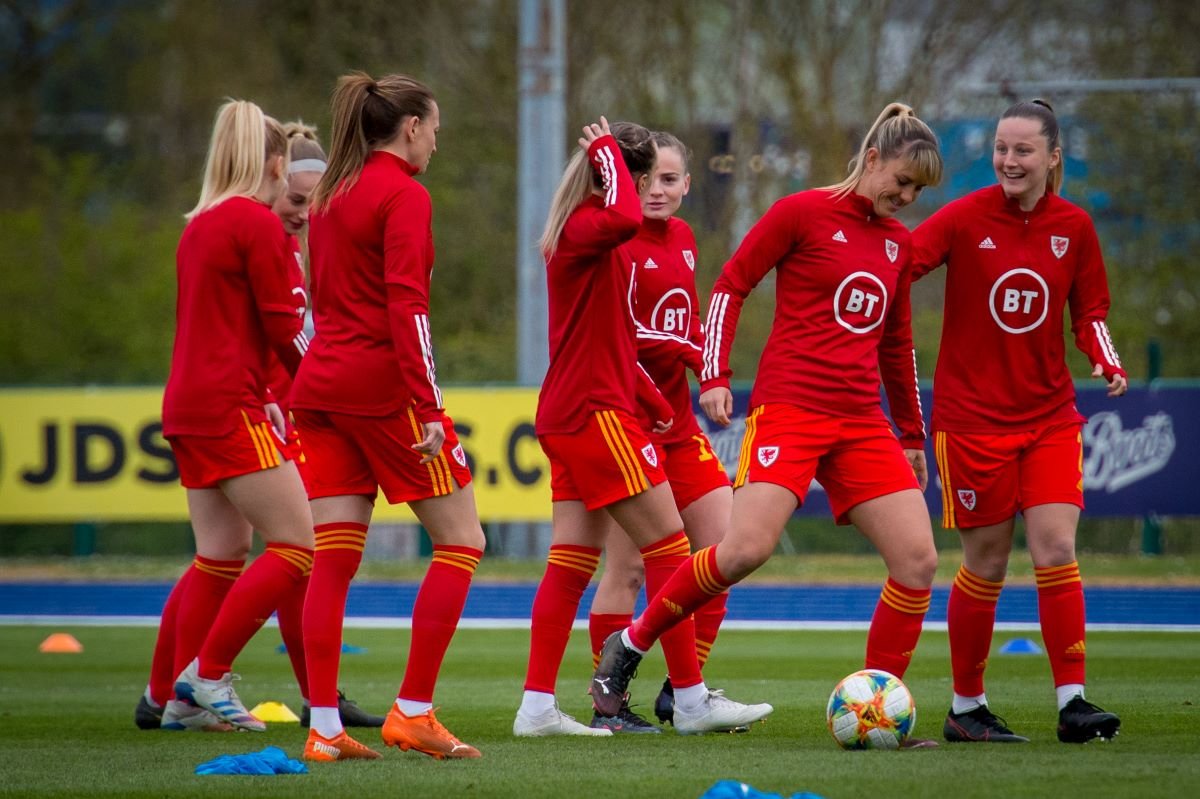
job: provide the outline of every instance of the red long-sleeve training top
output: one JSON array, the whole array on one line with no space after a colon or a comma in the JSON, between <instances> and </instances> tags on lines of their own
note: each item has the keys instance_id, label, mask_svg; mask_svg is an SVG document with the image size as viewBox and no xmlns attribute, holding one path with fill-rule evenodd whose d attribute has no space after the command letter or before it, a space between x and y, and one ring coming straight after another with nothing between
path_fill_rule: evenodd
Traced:
<instances>
[{"instance_id":1,"label":"red long-sleeve training top","mask_svg":"<svg viewBox=\"0 0 1200 799\"><path fill-rule=\"evenodd\" d=\"M704 338L699 316L699 304L695 283L697 247L691 228L683 220L673 217L666 220L644 219L638 235L624 246L634 269L634 312L637 332L638 358L673 411L673 424L665 434L651 436L659 443L674 443L686 440L701 432L694 416L687 371L700 372Z\"/></svg>"},{"instance_id":2,"label":"red long-sleeve training top","mask_svg":"<svg viewBox=\"0 0 1200 799\"><path fill-rule=\"evenodd\" d=\"M292 407L371 416L391 415L412 404L420 423L443 419L443 400L437 384L428 315L430 282L434 260L431 202L427 190L413 178L418 169L391 153L376 151L369 156L357 180L348 190L336 192L329 204L310 218L309 247L315 337L292 387Z\"/></svg>"},{"instance_id":3,"label":"red long-sleeve training top","mask_svg":"<svg viewBox=\"0 0 1200 799\"><path fill-rule=\"evenodd\" d=\"M602 194L590 196L570 214L547 265L549 321L549 367L539 395L535 426L538 435L579 431L593 412L603 409L622 410L634 416L637 387L637 356L635 330L630 303L632 272L620 245L636 235L642 220L640 201L615 139L604 135L589 144L588 159L603 183Z\"/></svg>"},{"instance_id":4,"label":"red long-sleeve training top","mask_svg":"<svg viewBox=\"0 0 1200 799\"><path fill-rule=\"evenodd\" d=\"M308 345L302 330L305 300L294 294L288 262L293 259L288 235L270 207L249 197L232 197L192 218L184 230L176 254L177 283L176 328L170 373L163 398L163 435L221 436L244 424L243 410L254 424L265 420L270 363L276 356L288 372L295 372Z\"/></svg>"},{"instance_id":5,"label":"red long-sleeve training top","mask_svg":"<svg viewBox=\"0 0 1200 799\"><path fill-rule=\"evenodd\" d=\"M925 439L912 341L909 290L910 233L899 220L877 217L870 199L852 193L837 200L831 192L818 188L783 197L754 225L725 267L713 290L707 316L702 389L729 385L729 356L740 311L746 296L772 268L776 273L776 306L772 330L763 351L751 396L751 404L786 403L840 417L883 417L879 389L881 375L887 392L891 413L905 448L920 447Z\"/></svg>"},{"instance_id":6,"label":"red long-sleeve training top","mask_svg":"<svg viewBox=\"0 0 1200 799\"><path fill-rule=\"evenodd\" d=\"M1048 192L1031 212L1024 212L997 184L948 203L913 232L913 272L915 280L944 263L947 267L943 328L934 384L933 426L940 430L963 432L1002 432L1036 427L1047 423L1082 419L1075 407L1075 389L1065 359L1065 342L1062 328L1064 308L1068 306L1076 344L1092 363L1102 365L1106 377L1125 374L1105 322L1110 303L1105 268L1094 226L1086 212L1057 195Z\"/></svg>"}]
</instances>

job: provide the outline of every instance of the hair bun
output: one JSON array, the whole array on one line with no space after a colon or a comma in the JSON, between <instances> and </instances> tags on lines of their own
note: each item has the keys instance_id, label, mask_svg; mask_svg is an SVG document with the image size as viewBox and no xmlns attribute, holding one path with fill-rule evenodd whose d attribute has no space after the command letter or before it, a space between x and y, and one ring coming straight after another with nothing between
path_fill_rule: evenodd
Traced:
<instances>
[{"instance_id":1,"label":"hair bun","mask_svg":"<svg viewBox=\"0 0 1200 799\"><path fill-rule=\"evenodd\" d=\"M1049 102L1043 99L1039 98L1035 98L1030 101L1033 104L1039 105L1044 107L1053 113L1054 109Z\"/></svg>"}]
</instances>

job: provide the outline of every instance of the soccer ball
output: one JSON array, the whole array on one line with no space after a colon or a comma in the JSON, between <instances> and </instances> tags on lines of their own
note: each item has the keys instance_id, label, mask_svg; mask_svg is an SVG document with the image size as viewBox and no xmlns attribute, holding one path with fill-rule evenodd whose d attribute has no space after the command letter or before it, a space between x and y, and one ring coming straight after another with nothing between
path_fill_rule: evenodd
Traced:
<instances>
[{"instance_id":1,"label":"soccer ball","mask_svg":"<svg viewBox=\"0 0 1200 799\"><path fill-rule=\"evenodd\" d=\"M838 745L846 749L896 749L906 740L914 727L916 718L915 706L910 691L899 678L885 671L867 669L850 674L839 682L832 692L827 707L827 726Z\"/></svg>"}]
</instances>

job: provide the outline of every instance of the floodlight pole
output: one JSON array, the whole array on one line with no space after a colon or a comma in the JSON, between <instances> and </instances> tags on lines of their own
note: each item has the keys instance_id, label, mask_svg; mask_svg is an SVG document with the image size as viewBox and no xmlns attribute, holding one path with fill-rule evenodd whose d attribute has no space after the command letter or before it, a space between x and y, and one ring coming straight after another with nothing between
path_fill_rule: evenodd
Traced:
<instances>
[{"instance_id":1,"label":"floodlight pole","mask_svg":"<svg viewBox=\"0 0 1200 799\"><path fill-rule=\"evenodd\" d=\"M517 272L517 380L522 385L540 386L548 367L548 311L544 262L537 245L565 159L565 0L520 0L519 17L518 221L516 262Z\"/></svg>"}]
</instances>

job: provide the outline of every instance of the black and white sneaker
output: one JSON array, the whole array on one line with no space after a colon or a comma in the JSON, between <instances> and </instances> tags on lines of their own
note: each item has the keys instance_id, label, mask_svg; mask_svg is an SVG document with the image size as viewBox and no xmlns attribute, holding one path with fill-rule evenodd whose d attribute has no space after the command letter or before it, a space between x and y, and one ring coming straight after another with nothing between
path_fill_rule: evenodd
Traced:
<instances>
[{"instance_id":1,"label":"black and white sneaker","mask_svg":"<svg viewBox=\"0 0 1200 799\"><path fill-rule=\"evenodd\" d=\"M1077 695L1060 710L1057 731L1058 739L1065 743L1085 743L1097 739L1108 741L1119 733L1120 719L1116 714L1105 711L1084 699L1081 695Z\"/></svg>"},{"instance_id":2,"label":"black and white sneaker","mask_svg":"<svg viewBox=\"0 0 1200 799\"><path fill-rule=\"evenodd\" d=\"M363 710L352 700L347 699L343 691L338 690L338 708L341 721L344 727L382 727L385 721L385 717L370 714ZM309 703L305 702L302 706L300 716L300 725L306 728L310 726L311 710Z\"/></svg>"},{"instance_id":3,"label":"black and white sneaker","mask_svg":"<svg viewBox=\"0 0 1200 799\"><path fill-rule=\"evenodd\" d=\"M590 724L591 728L602 729L609 729L615 734L660 734L662 730L632 710L626 701L615 716L603 716L596 710Z\"/></svg>"},{"instance_id":4,"label":"black and white sneaker","mask_svg":"<svg viewBox=\"0 0 1200 799\"><path fill-rule=\"evenodd\" d=\"M623 643L621 630L612 634L607 638L601 651L600 658L589 689L596 710L600 716L612 717L617 715L626 701L629 683L636 675L636 669L642 658L641 654Z\"/></svg>"},{"instance_id":5,"label":"black and white sneaker","mask_svg":"<svg viewBox=\"0 0 1200 799\"><path fill-rule=\"evenodd\" d=\"M673 723L674 709L675 705L673 687L668 676L664 681L662 688L655 701L654 708L654 712L657 719L664 724Z\"/></svg>"},{"instance_id":6,"label":"black and white sneaker","mask_svg":"<svg viewBox=\"0 0 1200 799\"><path fill-rule=\"evenodd\" d=\"M1023 743L1028 742L1028 738L1015 734L1007 725L1005 721L991 712L987 705L980 705L972 710L962 713L949 712L944 723L943 736L949 742Z\"/></svg>"},{"instance_id":7,"label":"black and white sneaker","mask_svg":"<svg viewBox=\"0 0 1200 799\"><path fill-rule=\"evenodd\" d=\"M135 710L134 720L137 727L143 730L155 730L160 729L163 711L163 707L157 707L150 703L144 694L139 700L138 704Z\"/></svg>"}]
</instances>

